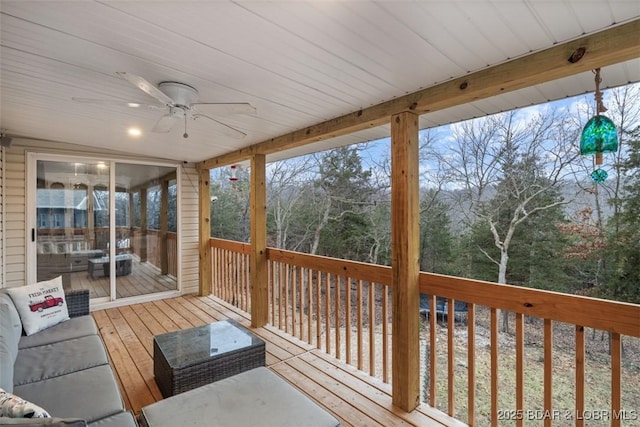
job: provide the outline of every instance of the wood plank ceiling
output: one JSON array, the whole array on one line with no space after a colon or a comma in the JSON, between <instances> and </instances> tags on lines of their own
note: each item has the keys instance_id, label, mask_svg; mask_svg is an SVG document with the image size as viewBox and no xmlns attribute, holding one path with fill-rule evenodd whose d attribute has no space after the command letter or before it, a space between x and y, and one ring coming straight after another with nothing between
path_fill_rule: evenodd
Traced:
<instances>
[{"instance_id":1,"label":"wood plank ceiling","mask_svg":"<svg viewBox=\"0 0 640 427\"><path fill-rule=\"evenodd\" d=\"M390 1L303 1L121 2L9 1L0 2L0 128L9 135L109 148L123 153L187 161L200 161L236 150L438 84L551 46L640 18L640 2L633 0L504 1L486 0L402 2ZM154 85L164 81L181 81L198 89L201 102L249 102L257 108L257 115L226 115L213 117L248 134L244 139L234 139L217 132L205 118L187 122L189 139L182 138L185 123L178 123L168 134L149 131L165 111L78 103L72 97L153 103L152 99L115 73L123 70L143 77ZM593 73L584 73L421 116L420 127L425 128L593 91ZM273 160L324 148L390 136L388 126L381 126L268 156ZM603 68L603 88L640 81L640 60L636 59ZM125 132L131 126L141 127L144 135L132 140Z\"/></svg>"}]
</instances>

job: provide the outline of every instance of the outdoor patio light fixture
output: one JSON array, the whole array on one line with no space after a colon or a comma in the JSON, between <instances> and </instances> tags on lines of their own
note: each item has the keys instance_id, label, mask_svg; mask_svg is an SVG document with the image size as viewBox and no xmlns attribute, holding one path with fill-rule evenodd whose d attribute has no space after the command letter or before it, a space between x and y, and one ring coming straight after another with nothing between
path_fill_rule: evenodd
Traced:
<instances>
[{"instance_id":1,"label":"outdoor patio light fixture","mask_svg":"<svg viewBox=\"0 0 640 427\"><path fill-rule=\"evenodd\" d=\"M595 90L596 110L596 115L587 122L582 132L580 144L580 151L582 155L595 155L595 165L602 165L602 154L606 152L616 152L618 148L617 130L613 122L608 118L600 114L608 111L603 103L600 88L601 79L600 74L600 68L594 70L596 91ZM608 176L607 172L601 169L596 169L590 176L595 182L600 183L604 182Z\"/></svg>"}]
</instances>

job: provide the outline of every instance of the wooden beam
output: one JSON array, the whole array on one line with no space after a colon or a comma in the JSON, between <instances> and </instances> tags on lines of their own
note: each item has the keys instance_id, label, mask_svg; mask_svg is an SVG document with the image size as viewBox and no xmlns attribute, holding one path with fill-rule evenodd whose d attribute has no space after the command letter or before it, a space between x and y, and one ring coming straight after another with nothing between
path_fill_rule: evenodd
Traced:
<instances>
[{"instance_id":1,"label":"wooden beam","mask_svg":"<svg viewBox=\"0 0 640 427\"><path fill-rule=\"evenodd\" d=\"M211 294L212 287L211 252L210 240L211 236L211 217L210 182L210 170L201 170L199 173L199 296L206 296Z\"/></svg>"},{"instance_id":2,"label":"wooden beam","mask_svg":"<svg viewBox=\"0 0 640 427\"><path fill-rule=\"evenodd\" d=\"M410 112L405 112L391 117L391 173L392 189L391 193L392 205L391 243L392 259L392 337L392 400L394 405L408 412L416 408L420 402L419 369L420 369L419 334L419 209L418 115Z\"/></svg>"},{"instance_id":3,"label":"wooden beam","mask_svg":"<svg viewBox=\"0 0 640 427\"><path fill-rule=\"evenodd\" d=\"M640 57L640 18L636 20L567 42L478 71L398 98L274 138L199 163L196 168L207 169L223 166L244 160L255 154L269 154L305 145L388 123L392 115L405 111L412 111L418 114L428 113L543 83L598 68L634 59ZM569 58L579 49L585 51L578 61L570 62Z\"/></svg>"},{"instance_id":4,"label":"wooden beam","mask_svg":"<svg viewBox=\"0 0 640 427\"><path fill-rule=\"evenodd\" d=\"M266 240L267 236L266 213L266 155L254 155L251 160L251 182L250 195L251 217L251 243L252 249L250 265L251 275L251 321L253 327L263 327L268 321L268 277Z\"/></svg>"}]
</instances>

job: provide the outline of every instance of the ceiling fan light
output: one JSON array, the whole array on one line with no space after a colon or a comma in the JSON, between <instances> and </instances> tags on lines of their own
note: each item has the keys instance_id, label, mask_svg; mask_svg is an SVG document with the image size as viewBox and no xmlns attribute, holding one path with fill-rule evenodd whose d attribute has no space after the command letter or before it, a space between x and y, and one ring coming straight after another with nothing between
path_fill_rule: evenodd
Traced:
<instances>
[{"instance_id":1,"label":"ceiling fan light","mask_svg":"<svg viewBox=\"0 0 640 427\"><path fill-rule=\"evenodd\" d=\"M128 134L133 137L138 137L142 135L142 131L138 128L134 127L128 129Z\"/></svg>"}]
</instances>

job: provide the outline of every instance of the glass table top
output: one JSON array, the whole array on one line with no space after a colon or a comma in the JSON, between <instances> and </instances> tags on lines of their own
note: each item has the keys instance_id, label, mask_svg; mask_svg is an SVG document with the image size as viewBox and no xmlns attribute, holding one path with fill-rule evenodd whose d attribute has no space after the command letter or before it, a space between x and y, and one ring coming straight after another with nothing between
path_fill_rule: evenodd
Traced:
<instances>
[{"instance_id":1,"label":"glass table top","mask_svg":"<svg viewBox=\"0 0 640 427\"><path fill-rule=\"evenodd\" d=\"M245 348L263 344L263 341L233 320L223 320L199 327L167 333L155 336L154 339L169 364L173 368L180 368L199 363L221 355L226 354Z\"/></svg>"}]
</instances>

